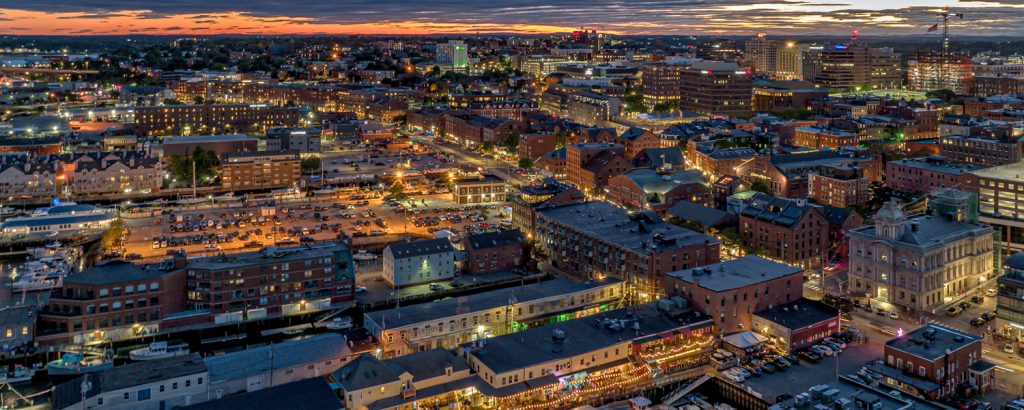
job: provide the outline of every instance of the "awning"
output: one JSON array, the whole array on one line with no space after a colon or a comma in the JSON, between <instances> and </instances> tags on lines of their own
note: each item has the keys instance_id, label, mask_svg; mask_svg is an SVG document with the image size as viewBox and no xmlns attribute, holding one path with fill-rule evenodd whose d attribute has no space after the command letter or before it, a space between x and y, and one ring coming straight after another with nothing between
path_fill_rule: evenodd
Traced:
<instances>
[{"instance_id":1,"label":"awning","mask_svg":"<svg viewBox=\"0 0 1024 410\"><path fill-rule=\"evenodd\" d=\"M723 341L743 350L757 345L768 339L760 335L756 334L751 331L745 331L723 337Z\"/></svg>"}]
</instances>

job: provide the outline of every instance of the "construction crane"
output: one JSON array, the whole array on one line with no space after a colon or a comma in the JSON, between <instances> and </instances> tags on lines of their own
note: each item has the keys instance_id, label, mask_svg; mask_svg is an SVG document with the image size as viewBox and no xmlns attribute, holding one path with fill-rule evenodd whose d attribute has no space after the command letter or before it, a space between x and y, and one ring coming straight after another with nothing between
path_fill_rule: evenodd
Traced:
<instances>
[{"instance_id":1,"label":"construction crane","mask_svg":"<svg viewBox=\"0 0 1024 410\"><path fill-rule=\"evenodd\" d=\"M943 12L936 14L942 18L942 39L943 53L948 52L949 43L948 34L948 26L950 17L956 17L962 20L965 14L961 13L951 13L950 9L948 6L943 9Z\"/></svg>"}]
</instances>

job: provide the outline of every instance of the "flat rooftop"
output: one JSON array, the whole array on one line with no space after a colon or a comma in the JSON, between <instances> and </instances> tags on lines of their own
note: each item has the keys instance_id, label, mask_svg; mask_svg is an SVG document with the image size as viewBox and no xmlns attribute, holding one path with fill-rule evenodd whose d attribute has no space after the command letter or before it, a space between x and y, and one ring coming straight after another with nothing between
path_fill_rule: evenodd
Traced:
<instances>
[{"instance_id":1,"label":"flat rooftop","mask_svg":"<svg viewBox=\"0 0 1024 410\"><path fill-rule=\"evenodd\" d=\"M123 366L118 366L90 375L89 380L92 384L92 388L85 397L93 397L102 393L115 391L161 380L167 380L189 375L204 373L207 369L202 359L198 353L192 353L188 355L165 359L133 363ZM54 391L53 398L54 408L66 408L82 401L81 384L81 377L57 386Z\"/></svg>"},{"instance_id":2,"label":"flat rooftop","mask_svg":"<svg viewBox=\"0 0 1024 410\"><path fill-rule=\"evenodd\" d=\"M798 300L756 312L755 315L792 330L799 329L818 324L834 318L838 324L839 314L838 309L819 301L802 298Z\"/></svg>"},{"instance_id":3,"label":"flat rooftop","mask_svg":"<svg viewBox=\"0 0 1024 410\"><path fill-rule=\"evenodd\" d=\"M552 325L536 327L512 334L486 339L484 347L474 348L472 343L462 344L462 348L497 374L566 359L625 342L644 338L705 323L709 326L713 325L710 318L702 314L687 313L674 319L657 309L655 301L642 305L609 311ZM607 318L626 322L623 330L614 330L603 324ZM555 329L563 331L565 336L563 342L556 342L552 336ZM634 324L638 325L639 331L634 330Z\"/></svg>"},{"instance_id":4,"label":"flat rooftop","mask_svg":"<svg viewBox=\"0 0 1024 410\"><path fill-rule=\"evenodd\" d=\"M243 134L229 134L225 135L211 135L189 136L178 136L165 139L164 144L187 143L219 142L240 141L258 141L255 139Z\"/></svg>"},{"instance_id":5,"label":"flat rooftop","mask_svg":"<svg viewBox=\"0 0 1024 410\"><path fill-rule=\"evenodd\" d=\"M631 215L625 210L609 203L600 201L592 201L537 210L537 212L547 219L585 232L601 240L606 241L642 254L650 254L652 244L661 249L667 248L671 249L707 243L712 244L721 243L718 239L707 235L677 226L664 221L658 216L650 212L639 212ZM656 242L655 235L661 239Z\"/></svg>"},{"instance_id":6,"label":"flat rooftop","mask_svg":"<svg viewBox=\"0 0 1024 410\"><path fill-rule=\"evenodd\" d=\"M1015 163L998 166L972 171L972 174L976 175L981 178L995 179L1020 182L1024 181L1024 163Z\"/></svg>"},{"instance_id":7,"label":"flat rooftop","mask_svg":"<svg viewBox=\"0 0 1024 410\"><path fill-rule=\"evenodd\" d=\"M981 340L978 336L930 323L906 334L901 337L893 338L886 342L886 349L894 349L932 361L936 360L944 356L947 351L956 351Z\"/></svg>"},{"instance_id":8,"label":"flat rooftop","mask_svg":"<svg viewBox=\"0 0 1024 410\"><path fill-rule=\"evenodd\" d=\"M187 268L212 269L226 269L257 265L303 260L320 257L329 257L340 251L345 251L349 249L346 245L339 243L325 245L299 246L284 248L277 248L269 247L258 251L224 255L219 255L187 260Z\"/></svg>"},{"instance_id":9,"label":"flat rooftop","mask_svg":"<svg viewBox=\"0 0 1024 410\"><path fill-rule=\"evenodd\" d=\"M715 264L667 273L668 276L717 292L741 288L795 274L803 273L803 269L786 264L772 261L756 255L747 255L740 258ZM795 286L800 287L802 282L798 282Z\"/></svg>"},{"instance_id":10,"label":"flat rooftop","mask_svg":"<svg viewBox=\"0 0 1024 410\"><path fill-rule=\"evenodd\" d=\"M623 281L613 278L607 278L603 281L592 281L580 282L559 278L548 281L479 293L427 303L403 306L398 308L366 313L365 316L376 324L393 328L402 327L425 322L431 322L464 314L492 309L507 305L513 296L517 303L522 303L569 294L620 284Z\"/></svg>"},{"instance_id":11,"label":"flat rooftop","mask_svg":"<svg viewBox=\"0 0 1024 410\"><path fill-rule=\"evenodd\" d=\"M932 156L906 159L891 161L889 163L895 165L928 170L934 172L959 175L968 172L975 172L984 168L984 167L977 165L954 163L946 161L943 157Z\"/></svg>"}]
</instances>

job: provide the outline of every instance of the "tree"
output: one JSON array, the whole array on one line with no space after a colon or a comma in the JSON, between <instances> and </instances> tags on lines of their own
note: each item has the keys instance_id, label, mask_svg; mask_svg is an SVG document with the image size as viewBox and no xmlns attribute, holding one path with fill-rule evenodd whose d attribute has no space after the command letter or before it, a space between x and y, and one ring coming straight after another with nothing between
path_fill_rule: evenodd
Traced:
<instances>
[{"instance_id":1,"label":"tree","mask_svg":"<svg viewBox=\"0 0 1024 410\"><path fill-rule=\"evenodd\" d=\"M400 180L396 180L393 184L390 189L390 193L396 196L401 196L404 192L404 185Z\"/></svg>"},{"instance_id":2,"label":"tree","mask_svg":"<svg viewBox=\"0 0 1024 410\"><path fill-rule=\"evenodd\" d=\"M656 104L652 107L652 112L664 112L679 111L679 103L674 101L664 102Z\"/></svg>"},{"instance_id":3,"label":"tree","mask_svg":"<svg viewBox=\"0 0 1024 410\"><path fill-rule=\"evenodd\" d=\"M809 110L790 107L785 109L781 110L772 111L771 114L776 117L782 120L805 120L811 117L814 114Z\"/></svg>"},{"instance_id":4,"label":"tree","mask_svg":"<svg viewBox=\"0 0 1024 410\"><path fill-rule=\"evenodd\" d=\"M489 153L494 151L494 144L490 142L484 142L481 147L482 151Z\"/></svg>"},{"instance_id":5,"label":"tree","mask_svg":"<svg viewBox=\"0 0 1024 410\"><path fill-rule=\"evenodd\" d=\"M302 171L305 173L308 173L319 170L321 166L321 158L318 156L311 156L302 159L301 164Z\"/></svg>"},{"instance_id":6,"label":"tree","mask_svg":"<svg viewBox=\"0 0 1024 410\"><path fill-rule=\"evenodd\" d=\"M112 221L110 226L106 232L105 231L101 239L101 245L104 250L108 250L112 248L114 244L124 231L124 222L120 217Z\"/></svg>"},{"instance_id":7,"label":"tree","mask_svg":"<svg viewBox=\"0 0 1024 410\"><path fill-rule=\"evenodd\" d=\"M761 180L757 180L752 183L751 188L752 190L768 194L772 194L772 191L768 184Z\"/></svg>"},{"instance_id":8,"label":"tree","mask_svg":"<svg viewBox=\"0 0 1024 410\"><path fill-rule=\"evenodd\" d=\"M198 95L193 98L193 103L197 105L200 105L204 103L204 97Z\"/></svg>"},{"instance_id":9,"label":"tree","mask_svg":"<svg viewBox=\"0 0 1024 410\"><path fill-rule=\"evenodd\" d=\"M623 100L625 107L625 112L636 113L644 113L648 111L648 107L644 103L642 92L638 90L631 93L627 93Z\"/></svg>"},{"instance_id":10,"label":"tree","mask_svg":"<svg viewBox=\"0 0 1024 410\"><path fill-rule=\"evenodd\" d=\"M533 160L529 158L520 158L518 164L519 168L526 169L524 170L529 170L533 168L534 164Z\"/></svg>"},{"instance_id":11,"label":"tree","mask_svg":"<svg viewBox=\"0 0 1024 410\"><path fill-rule=\"evenodd\" d=\"M565 147L568 135L565 131L560 131L555 134L556 149L559 149Z\"/></svg>"},{"instance_id":12,"label":"tree","mask_svg":"<svg viewBox=\"0 0 1024 410\"><path fill-rule=\"evenodd\" d=\"M214 151L207 151L197 146L191 155L182 156L180 155L173 155L168 158L168 170L173 178L178 181L179 186L192 186L193 175L192 173L194 164L196 185L201 186L206 186L215 184L218 171L219 161L217 155Z\"/></svg>"},{"instance_id":13,"label":"tree","mask_svg":"<svg viewBox=\"0 0 1024 410\"><path fill-rule=\"evenodd\" d=\"M698 232L703 232L705 229L704 225L697 221L685 219L673 216L666 221L668 222L681 227Z\"/></svg>"},{"instance_id":14,"label":"tree","mask_svg":"<svg viewBox=\"0 0 1024 410\"><path fill-rule=\"evenodd\" d=\"M506 136L504 143L505 148L507 152L512 153L517 151L520 137L518 133L511 133Z\"/></svg>"},{"instance_id":15,"label":"tree","mask_svg":"<svg viewBox=\"0 0 1024 410\"><path fill-rule=\"evenodd\" d=\"M925 92L925 96L930 99L940 99L945 102L951 102L957 98L956 94L953 90L947 89L939 89Z\"/></svg>"}]
</instances>

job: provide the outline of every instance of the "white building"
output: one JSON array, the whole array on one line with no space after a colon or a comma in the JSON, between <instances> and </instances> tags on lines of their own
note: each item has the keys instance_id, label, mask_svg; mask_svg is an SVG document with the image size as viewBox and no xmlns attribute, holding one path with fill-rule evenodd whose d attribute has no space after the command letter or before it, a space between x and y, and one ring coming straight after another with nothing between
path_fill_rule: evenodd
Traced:
<instances>
[{"instance_id":1,"label":"white building","mask_svg":"<svg viewBox=\"0 0 1024 410\"><path fill-rule=\"evenodd\" d=\"M450 279L454 277L456 272L456 251L447 238L434 239L395 243L389 244L385 249L383 255L383 277L393 287L398 287Z\"/></svg>"},{"instance_id":2,"label":"white building","mask_svg":"<svg viewBox=\"0 0 1024 410\"><path fill-rule=\"evenodd\" d=\"M121 409L146 410L168 409L206 401L210 377L206 366L198 353L173 358L135 363L123 366L118 366L66 382L55 387L52 397L52 409ZM82 391L83 380L87 388L84 401Z\"/></svg>"},{"instance_id":3,"label":"white building","mask_svg":"<svg viewBox=\"0 0 1024 410\"><path fill-rule=\"evenodd\" d=\"M449 65L454 69L465 69L468 65L468 49L466 44L460 40L451 40L447 43L436 44L435 61L439 65Z\"/></svg>"}]
</instances>

